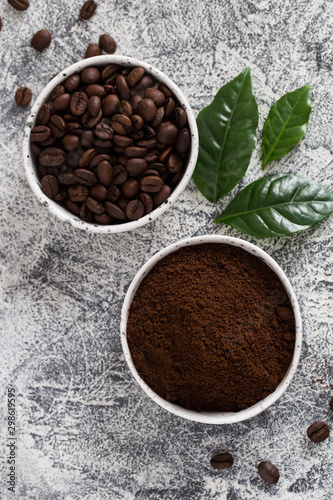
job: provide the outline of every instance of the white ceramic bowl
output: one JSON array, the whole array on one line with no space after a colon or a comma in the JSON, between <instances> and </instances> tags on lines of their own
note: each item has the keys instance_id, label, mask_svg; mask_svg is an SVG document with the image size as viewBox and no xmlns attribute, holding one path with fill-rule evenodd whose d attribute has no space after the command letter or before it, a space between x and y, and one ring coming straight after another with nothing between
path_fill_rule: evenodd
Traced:
<instances>
[{"instance_id":1,"label":"white ceramic bowl","mask_svg":"<svg viewBox=\"0 0 333 500\"><path fill-rule=\"evenodd\" d=\"M199 140L195 117L187 100L176 84L162 72L145 62L126 56L103 55L86 59L78 62L63 70L48 83L36 100L33 106L24 130L23 149L23 156L27 180L39 201L49 209L51 213L57 216L62 220L80 229L101 233L117 233L135 229L155 219L169 208L183 191L191 178L197 161ZM34 156L30 144L30 136L31 130L35 125L37 115L42 105L49 101L50 92L58 85L62 83L71 75L77 73L90 66L103 66L114 63L124 66L142 66L150 74L170 88L183 108L186 110L191 137L191 148L187 166L182 179L165 202L150 213L136 221L112 225L101 225L85 222L74 215L65 208L47 197L42 191L34 160Z\"/></svg>"},{"instance_id":2,"label":"white ceramic bowl","mask_svg":"<svg viewBox=\"0 0 333 500\"><path fill-rule=\"evenodd\" d=\"M168 246L149 259L138 272L135 276L126 294L121 315L121 342L126 361L135 379L148 396L163 408L174 414L189 420L210 424L224 424L240 422L255 416L265 410L279 399L289 386L294 375L299 361L301 351L302 337L301 315L295 294L288 279L280 267L268 254L258 247L241 239L225 236L207 236L188 238ZM159 261L169 254L184 246L201 244L204 243L223 243L241 248L261 259L275 272L284 286L291 303L295 317L296 333L294 354L290 365L283 379L274 392L261 401L246 409L236 412L199 412L187 409L167 401L154 392L139 375L133 363L127 340L126 328L130 306L134 296L142 280Z\"/></svg>"}]
</instances>

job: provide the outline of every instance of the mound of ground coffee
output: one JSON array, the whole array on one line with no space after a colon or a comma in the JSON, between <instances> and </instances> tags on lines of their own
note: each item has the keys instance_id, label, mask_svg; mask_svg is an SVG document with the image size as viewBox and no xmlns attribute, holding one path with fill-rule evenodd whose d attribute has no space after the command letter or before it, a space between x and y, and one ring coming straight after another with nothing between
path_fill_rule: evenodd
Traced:
<instances>
[{"instance_id":1,"label":"mound of ground coffee","mask_svg":"<svg viewBox=\"0 0 333 500\"><path fill-rule=\"evenodd\" d=\"M250 407L273 392L284 377L292 358L295 340L295 325L294 316L289 299L283 285L275 274L263 261L240 248L222 244L201 244L183 248L169 255L157 263L140 285L131 304L127 326L127 337L134 364L139 374L152 389L163 398L186 408L199 411L237 411Z\"/></svg>"}]
</instances>

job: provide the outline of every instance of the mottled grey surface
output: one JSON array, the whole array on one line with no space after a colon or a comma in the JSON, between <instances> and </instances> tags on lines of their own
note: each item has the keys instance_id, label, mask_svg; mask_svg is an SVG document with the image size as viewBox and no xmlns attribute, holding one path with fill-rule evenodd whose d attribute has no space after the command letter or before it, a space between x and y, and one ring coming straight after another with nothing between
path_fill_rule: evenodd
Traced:
<instances>
[{"instance_id":1,"label":"mottled grey surface","mask_svg":"<svg viewBox=\"0 0 333 500\"><path fill-rule=\"evenodd\" d=\"M332 250L333 216L310 231L282 239L262 240L245 237L271 254L287 273L299 298L304 324L304 347L298 372L286 395L264 414L244 423L224 427L196 424L172 416L150 401L135 383L124 361L119 340L120 309L127 287L138 268L160 248L183 237L208 233L241 236L236 230L211 224L213 219L231 198L230 194L216 206L206 202L191 183L177 203L156 222L137 231L112 236L88 234L61 223L36 201L25 179L21 155L21 135L28 111L17 108L13 98L17 86L28 85L36 96L54 73L82 57L88 43L96 41L101 33L110 32L118 42L118 53L142 58L161 69L179 85L196 111L209 102L219 87L237 75L246 66L250 66L261 117L259 131L271 104L282 94L305 84L312 83L313 109L306 138L287 157L271 165L266 172L295 171L314 177L333 190L332 35L333 3L328 0L226 1L172 0L166 2L130 0L99 1L97 12L89 22L78 20L80 1L32 0L28 12L16 12L3 0L0 9L3 25L1 33L1 121L0 125L2 230L1 247L3 285L1 353L1 408L6 415L6 388L13 383L18 393L17 459L18 463L16 497L24 499L110 500L287 499L333 499L332 439L316 446L306 438L306 428L313 420L322 419L333 425L333 415L327 407L332 394L333 330L332 298ZM281 477L277 486L265 485L255 471L260 460L270 460L279 466ZM46 27L54 34L51 47L39 54L28 45L33 32ZM209 458L215 451L233 452L235 463L229 471L215 471L209 467ZM259 146L241 186L261 176ZM3 444L7 435L6 426L1 426ZM4 483L0 496L6 498Z\"/></svg>"}]
</instances>

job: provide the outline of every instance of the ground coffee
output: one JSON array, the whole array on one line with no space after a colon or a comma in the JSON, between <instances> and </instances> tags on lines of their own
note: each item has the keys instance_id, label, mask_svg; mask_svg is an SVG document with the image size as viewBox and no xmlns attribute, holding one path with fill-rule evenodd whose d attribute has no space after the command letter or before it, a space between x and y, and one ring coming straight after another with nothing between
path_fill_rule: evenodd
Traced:
<instances>
[{"instance_id":1,"label":"ground coffee","mask_svg":"<svg viewBox=\"0 0 333 500\"><path fill-rule=\"evenodd\" d=\"M290 302L283 285L275 274L263 261L240 248L222 244L201 244L180 249L158 262L139 287L130 308L127 329L127 337L134 364L140 375L151 388L164 399L190 409L200 411L238 411L253 405L273 392L284 377L292 358L295 340L295 322Z\"/></svg>"}]
</instances>

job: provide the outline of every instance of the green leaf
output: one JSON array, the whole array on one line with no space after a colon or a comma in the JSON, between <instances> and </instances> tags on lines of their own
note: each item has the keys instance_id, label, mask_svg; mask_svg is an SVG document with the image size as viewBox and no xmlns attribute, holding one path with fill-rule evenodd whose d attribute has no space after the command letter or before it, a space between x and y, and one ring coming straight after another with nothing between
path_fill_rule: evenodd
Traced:
<instances>
[{"instance_id":1,"label":"green leaf","mask_svg":"<svg viewBox=\"0 0 333 500\"><path fill-rule=\"evenodd\" d=\"M321 184L302 175L291 173L279 173L264 177L252 183L239 192L220 216L216 218L214 222L227 224L247 234L257 237L264 238L287 235L313 227L333 212L333 193L326 189Z\"/></svg>"},{"instance_id":2,"label":"green leaf","mask_svg":"<svg viewBox=\"0 0 333 500\"><path fill-rule=\"evenodd\" d=\"M211 202L216 202L236 186L245 173L256 145L256 130L258 123L258 107L252 89L250 69L246 68L232 81L221 88L210 105L201 110L197 119L199 134L199 152L197 164L193 176L194 181L201 193Z\"/></svg>"},{"instance_id":3,"label":"green leaf","mask_svg":"<svg viewBox=\"0 0 333 500\"><path fill-rule=\"evenodd\" d=\"M295 147L305 134L307 129L309 116L311 111L311 107L310 86L304 86L281 97L271 108L268 116L264 124L262 145L263 155L262 168L264 169L268 163L285 155L294 147Z\"/></svg>"}]
</instances>

